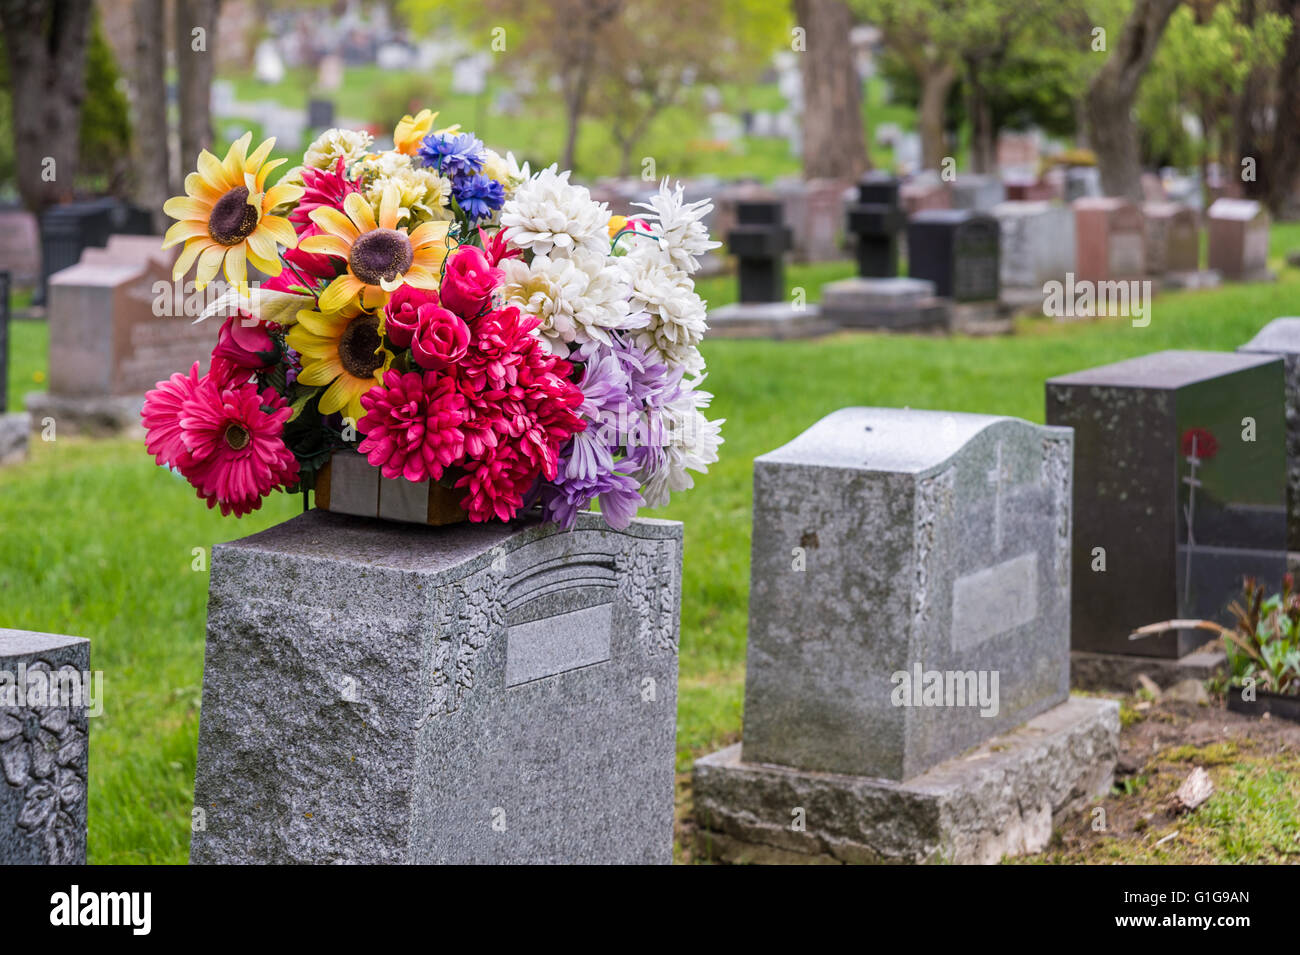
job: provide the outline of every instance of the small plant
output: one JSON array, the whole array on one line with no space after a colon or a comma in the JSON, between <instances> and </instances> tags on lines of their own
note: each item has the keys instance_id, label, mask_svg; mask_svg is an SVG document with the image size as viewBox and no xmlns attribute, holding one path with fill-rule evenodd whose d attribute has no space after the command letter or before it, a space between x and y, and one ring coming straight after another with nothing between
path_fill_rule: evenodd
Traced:
<instances>
[{"instance_id":1,"label":"small plant","mask_svg":"<svg viewBox=\"0 0 1300 955\"><path fill-rule=\"evenodd\" d=\"M1300 695L1300 593L1296 593L1294 577L1289 573L1283 576L1282 591L1265 598L1263 585L1253 578L1245 577L1241 599L1233 601L1228 608L1236 624L1231 628L1209 620L1171 620L1140 627L1130 636L1134 639L1173 629L1202 629L1218 633L1222 637L1229 666L1229 683L1238 686L1252 679L1260 689L1276 694Z\"/></svg>"}]
</instances>

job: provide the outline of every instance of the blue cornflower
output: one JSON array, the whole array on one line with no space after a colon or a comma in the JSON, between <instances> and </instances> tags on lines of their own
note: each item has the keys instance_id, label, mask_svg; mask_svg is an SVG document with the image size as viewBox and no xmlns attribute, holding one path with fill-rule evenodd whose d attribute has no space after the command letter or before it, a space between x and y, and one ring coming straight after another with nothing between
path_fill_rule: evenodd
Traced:
<instances>
[{"instance_id":1,"label":"blue cornflower","mask_svg":"<svg viewBox=\"0 0 1300 955\"><path fill-rule=\"evenodd\" d=\"M503 205L505 198L504 188L502 184L484 175L474 175L457 178L453 182L453 196L463 212L472 220L480 220L488 218Z\"/></svg>"},{"instance_id":2,"label":"blue cornflower","mask_svg":"<svg viewBox=\"0 0 1300 955\"><path fill-rule=\"evenodd\" d=\"M445 177L454 178L480 172L485 159L483 143L470 133L431 133L422 140L417 154L426 167L431 167Z\"/></svg>"}]
</instances>

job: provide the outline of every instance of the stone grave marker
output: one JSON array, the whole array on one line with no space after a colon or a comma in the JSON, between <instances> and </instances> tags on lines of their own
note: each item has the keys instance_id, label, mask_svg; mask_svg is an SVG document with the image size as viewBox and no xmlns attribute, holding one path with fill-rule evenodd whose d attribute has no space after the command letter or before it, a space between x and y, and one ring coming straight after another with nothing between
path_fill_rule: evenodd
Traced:
<instances>
[{"instance_id":1,"label":"stone grave marker","mask_svg":"<svg viewBox=\"0 0 1300 955\"><path fill-rule=\"evenodd\" d=\"M1083 198L1100 198L1102 194L1099 170L1092 166L1072 166L1065 169L1064 180L1064 201L1071 202Z\"/></svg>"},{"instance_id":2,"label":"stone grave marker","mask_svg":"<svg viewBox=\"0 0 1300 955\"><path fill-rule=\"evenodd\" d=\"M1243 575L1252 575L1276 590L1285 569L1286 507L1286 457L1282 360L1272 356L1190 351L1165 351L1050 379L1046 383L1046 421L1075 428L1075 467L1072 640L1077 685L1092 678L1126 682L1140 664L1156 680L1181 678L1177 662L1213 639L1204 631L1170 631L1134 641L1129 636L1139 626L1173 619L1204 618L1230 622L1225 606L1240 593Z\"/></svg>"},{"instance_id":3,"label":"stone grave marker","mask_svg":"<svg viewBox=\"0 0 1300 955\"><path fill-rule=\"evenodd\" d=\"M983 213L956 209L922 211L908 221L908 271L910 277L934 282L937 295L961 302L996 301L999 293L999 227L996 218Z\"/></svg>"},{"instance_id":4,"label":"stone grave marker","mask_svg":"<svg viewBox=\"0 0 1300 955\"><path fill-rule=\"evenodd\" d=\"M942 209L951 208L952 204L950 183L942 179L938 172L933 170L925 170L917 173L900 186L899 199L906 215L910 216L927 209Z\"/></svg>"},{"instance_id":5,"label":"stone grave marker","mask_svg":"<svg viewBox=\"0 0 1300 955\"><path fill-rule=\"evenodd\" d=\"M886 174L875 172L864 175L858 182L856 199L848 203L845 209L845 228L853 246L859 277L897 277L899 270L899 238L905 222L900 203L898 179Z\"/></svg>"},{"instance_id":6,"label":"stone grave marker","mask_svg":"<svg viewBox=\"0 0 1300 955\"><path fill-rule=\"evenodd\" d=\"M0 628L0 671L7 675L0 685L0 843L0 865L85 864L87 822L88 716L86 681L90 678L88 639Z\"/></svg>"},{"instance_id":7,"label":"stone grave marker","mask_svg":"<svg viewBox=\"0 0 1300 955\"><path fill-rule=\"evenodd\" d=\"M0 466L26 459L31 428L30 417L26 412L9 412L7 408L11 306L11 273L0 270Z\"/></svg>"},{"instance_id":8,"label":"stone grave marker","mask_svg":"<svg viewBox=\"0 0 1300 955\"><path fill-rule=\"evenodd\" d=\"M320 98L313 98L308 102L307 119L307 127L314 130L332 128L335 124L335 105L333 100Z\"/></svg>"},{"instance_id":9,"label":"stone grave marker","mask_svg":"<svg viewBox=\"0 0 1300 955\"><path fill-rule=\"evenodd\" d=\"M1005 199L1005 189L1001 180L998 176L983 174L966 174L958 176L952 185L952 208L984 212L988 212Z\"/></svg>"},{"instance_id":10,"label":"stone grave marker","mask_svg":"<svg viewBox=\"0 0 1300 955\"><path fill-rule=\"evenodd\" d=\"M1135 204L1125 199L1109 197L1076 199L1072 204L1075 216L1076 238L1076 280L1093 282L1140 280L1145 274L1145 236L1141 212Z\"/></svg>"},{"instance_id":11,"label":"stone grave marker","mask_svg":"<svg viewBox=\"0 0 1300 955\"><path fill-rule=\"evenodd\" d=\"M995 862L1002 854L1033 850L1050 839L1052 820L1110 785L1117 747L1118 717L1114 702L1068 697L1072 440L1071 431L993 416L876 408L848 408L835 412L783 447L756 458L748 647L743 742L696 762L694 796L704 842L725 859ZM805 807L804 828L791 827L791 807Z\"/></svg>"},{"instance_id":12,"label":"stone grave marker","mask_svg":"<svg viewBox=\"0 0 1300 955\"><path fill-rule=\"evenodd\" d=\"M10 273L15 284L26 286L35 284L41 278L40 239L36 217L20 206L0 202L0 269Z\"/></svg>"},{"instance_id":13,"label":"stone grave marker","mask_svg":"<svg viewBox=\"0 0 1300 955\"><path fill-rule=\"evenodd\" d=\"M1169 279L1172 284L1182 287L1196 283L1188 281L1188 276L1194 277L1200 273L1199 258L1199 235L1195 210L1187 206L1170 202L1146 202L1143 206L1144 238L1144 253L1148 275Z\"/></svg>"},{"instance_id":14,"label":"stone grave marker","mask_svg":"<svg viewBox=\"0 0 1300 955\"><path fill-rule=\"evenodd\" d=\"M682 547L680 523L638 519L620 533L589 513L568 533L529 520L508 525L468 524L428 529L312 510L261 533L213 549L195 797L206 824L191 837L192 863L670 863L672 858L678 630ZM318 583L289 590L282 581L305 573Z\"/></svg>"},{"instance_id":15,"label":"stone grave marker","mask_svg":"<svg viewBox=\"0 0 1300 955\"><path fill-rule=\"evenodd\" d=\"M37 420L51 415L61 428L99 432L137 427L144 393L176 371L187 370L196 360L206 369L221 320L214 318L197 324L176 305L170 267L151 259L143 265L128 261L124 264L78 264L55 275L49 283L50 372L49 391L28 394L26 406Z\"/></svg>"},{"instance_id":16,"label":"stone grave marker","mask_svg":"<svg viewBox=\"0 0 1300 955\"><path fill-rule=\"evenodd\" d=\"M1258 202L1253 200L1226 198L1214 200L1207 213L1209 224L1209 267L1218 272L1226 279L1237 281L1272 281L1275 277L1268 272L1269 212Z\"/></svg>"},{"instance_id":17,"label":"stone grave marker","mask_svg":"<svg viewBox=\"0 0 1300 955\"><path fill-rule=\"evenodd\" d=\"M1284 361L1285 387L1287 529L1287 551L1295 553L1300 552L1300 317L1282 317L1269 322L1252 340L1236 349L1241 353L1278 356Z\"/></svg>"},{"instance_id":18,"label":"stone grave marker","mask_svg":"<svg viewBox=\"0 0 1300 955\"><path fill-rule=\"evenodd\" d=\"M1042 201L1007 201L996 206L992 212L999 226L999 277L1003 301L1022 306L1032 305L1041 306L1043 299L1043 284L1049 281L1064 281L1066 273L1073 271L1075 258L1075 233L1072 209L1066 205Z\"/></svg>"}]
</instances>

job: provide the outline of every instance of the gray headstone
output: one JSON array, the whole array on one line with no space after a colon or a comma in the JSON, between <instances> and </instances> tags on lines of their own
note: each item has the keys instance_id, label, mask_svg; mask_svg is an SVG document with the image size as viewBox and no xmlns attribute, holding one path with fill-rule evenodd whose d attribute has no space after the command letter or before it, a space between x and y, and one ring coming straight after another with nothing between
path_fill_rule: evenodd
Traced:
<instances>
[{"instance_id":1,"label":"gray headstone","mask_svg":"<svg viewBox=\"0 0 1300 955\"><path fill-rule=\"evenodd\" d=\"M681 524L637 519L622 533L585 513L570 533L534 523L417 527L312 511L263 532L213 549L195 799L205 824L191 839L192 863L265 862L603 862L669 863L672 857L678 624L681 580Z\"/></svg>"},{"instance_id":2,"label":"gray headstone","mask_svg":"<svg viewBox=\"0 0 1300 955\"><path fill-rule=\"evenodd\" d=\"M991 212L998 221L1000 236L1000 282L1003 287L1041 290L1044 283L1050 281L1064 281L1066 273L1073 270L1075 258L1075 230L1073 212L1070 206L1044 201L1008 201L996 205Z\"/></svg>"},{"instance_id":3,"label":"gray headstone","mask_svg":"<svg viewBox=\"0 0 1300 955\"><path fill-rule=\"evenodd\" d=\"M1243 574L1253 576L1275 590L1285 570L1285 448L1282 361L1271 356L1191 351L1164 351L1050 379L1046 383L1046 421L1075 429L1072 646L1075 650L1180 658L1213 639L1206 631L1174 631L1138 640L1128 639L1135 628L1172 619L1203 618L1231 622L1225 606L1240 594Z\"/></svg>"},{"instance_id":4,"label":"gray headstone","mask_svg":"<svg viewBox=\"0 0 1300 955\"><path fill-rule=\"evenodd\" d=\"M1068 695L1071 433L1010 418L928 411L850 407L834 412L784 447L755 459L754 513L743 757L746 763L771 763L806 769L903 781L1062 702ZM912 674L935 672L998 679L997 714L968 706L898 705L896 674Z\"/></svg>"},{"instance_id":5,"label":"gray headstone","mask_svg":"<svg viewBox=\"0 0 1300 955\"><path fill-rule=\"evenodd\" d=\"M990 211L1005 199L1005 188L1000 178L994 175L974 174L965 174L957 177L952 186L952 208L986 212Z\"/></svg>"},{"instance_id":6,"label":"gray headstone","mask_svg":"<svg viewBox=\"0 0 1300 955\"><path fill-rule=\"evenodd\" d=\"M0 628L0 768L4 772L0 788L0 865L31 864L85 864L86 857L88 734L85 682L89 676L89 640Z\"/></svg>"},{"instance_id":7,"label":"gray headstone","mask_svg":"<svg viewBox=\"0 0 1300 955\"><path fill-rule=\"evenodd\" d=\"M1283 359L1285 371L1285 405L1287 472L1287 547L1289 551L1300 551L1300 317L1284 317L1272 320L1248 343L1239 347L1238 352L1279 356Z\"/></svg>"}]
</instances>

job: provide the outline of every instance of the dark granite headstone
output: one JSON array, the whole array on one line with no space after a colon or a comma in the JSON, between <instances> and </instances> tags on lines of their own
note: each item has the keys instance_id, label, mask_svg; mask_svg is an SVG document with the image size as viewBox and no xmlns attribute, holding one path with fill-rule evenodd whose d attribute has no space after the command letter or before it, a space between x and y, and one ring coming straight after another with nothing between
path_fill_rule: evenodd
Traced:
<instances>
[{"instance_id":1,"label":"dark granite headstone","mask_svg":"<svg viewBox=\"0 0 1300 955\"><path fill-rule=\"evenodd\" d=\"M308 104L308 127L312 129L327 129L335 126L335 105L332 100L322 99L311 99Z\"/></svg>"},{"instance_id":2,"label":"dark granite headstone","mask_svg":"<svg viewBox=\"0 0 1300 955\"><path fill-rule=\"evenodd\" d=\"M1288 550L1300 553L1300 317L1281 317L1270 322L1249 342L1239 347L1237 352L1279 356L1284 362L1286 383L1285 412L1287 435L1287 473L1288 523L1287 542Z\"/></svg>"},{"instance_id":3,"label":"dark granite headstone","mask_svg":"<svg viewBox=\"0 0 1300 955\"><path fill-rule=\"evenodd\" d=\"M1142 625L1172 619L1203 618L1231 622L1225 610L1249 574L1275 590L1286 568L1285 434L1282 360L1267 356L1191 351L1165 351L1047 380L1046 387L1047 423L1075 428L1072 649L1144 656L1181 657L1210 641L1206 631L1175 631L1132 641L1129 633Z\"/></svg>"},{"instance_id":4,"label":"dark granite headstone","mask_svg":"<svg viewBox=\"0 0 1300 955\"><path fill-rule=\"evenodd\" d=\"M989 215L968 210L925 210L912 217L908 225L908 264L910 277L928 280L934 283L936 294L959 302L997 300L999 293L999 228L997 220Z\"/></svg>"},{"instance_id":5,"label":"dark granite headstone","mask_svg":"<svg viewBox=\"0 0 1300 955\"><path fill-rule=\"evenodd\" d=\"M846 206L846 231L853 237L859 277L893 278L898 275L898 236L906 221L900 203L899 180L881 173L868 173L859 180L857 199Z\"/></svg>"},{"instance_id":6,"label":"dark granite headstone","mask_svg":"<svg viewBox=\"0 0 1300 955\"><path fill-rule=\"evenodd\" d=\"M792 247L792 230L784 223L783 206L778 200L742 200L737 203L737 223L727 234L729 252L738 258L739 301L744 304L781 301L785 295L784 255Z\"/></svg>"},{"instance_id":7,"label":"dark granite headstone","mask_svg":"<svg viewBox=\"0 0 1300 955\"><path fill-rule=\"evenodd\" d=\"M42 278L34 296L33 304L44 305L50 276L79 262L84 250L91 247L104 248L112 234L149 234L153 231L151 217L147 212L110 196L51 207L41 216Z\"/></svg>"}]
</instances>

